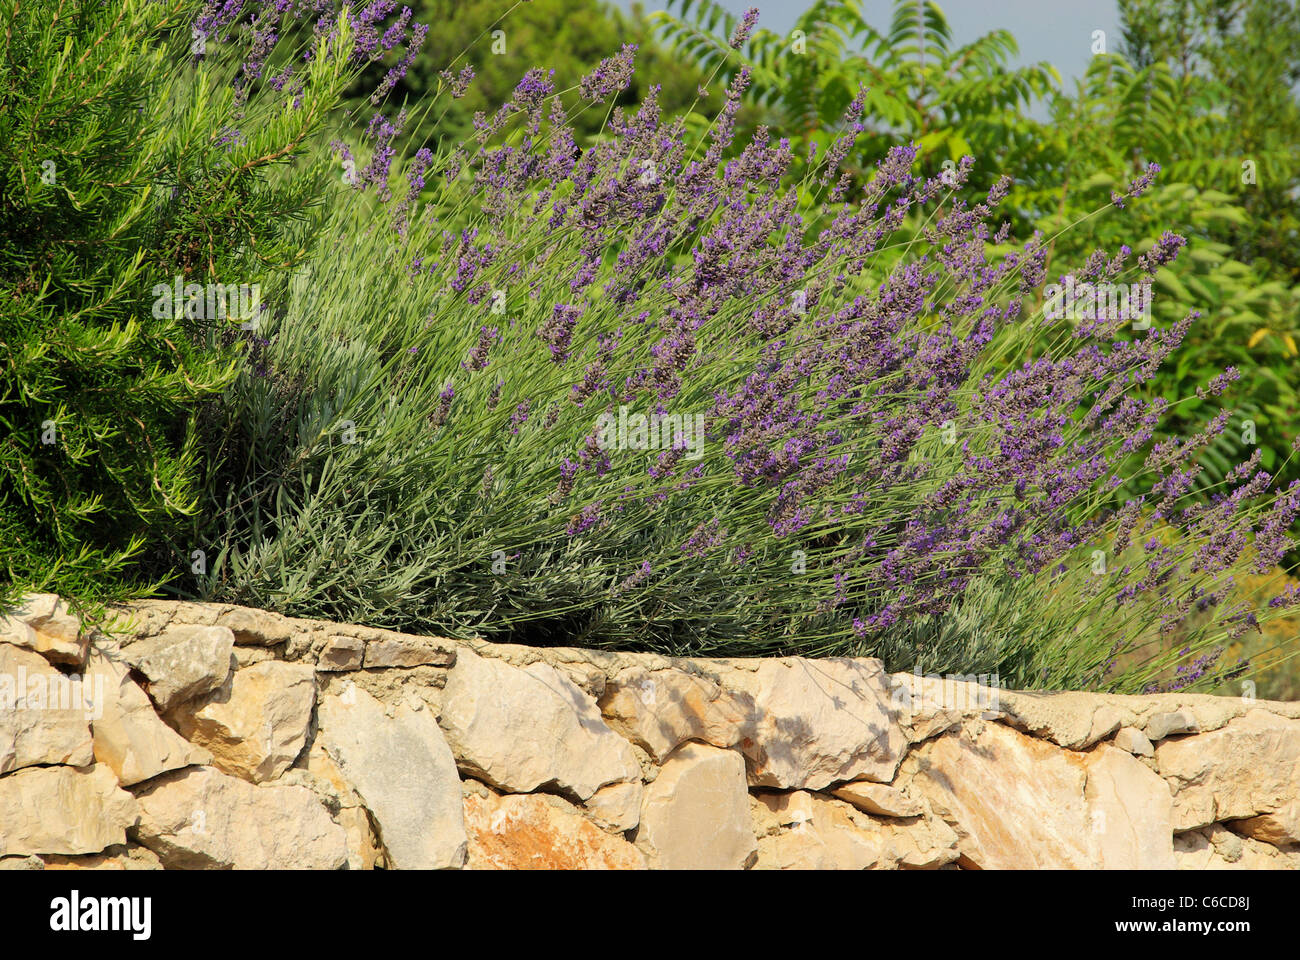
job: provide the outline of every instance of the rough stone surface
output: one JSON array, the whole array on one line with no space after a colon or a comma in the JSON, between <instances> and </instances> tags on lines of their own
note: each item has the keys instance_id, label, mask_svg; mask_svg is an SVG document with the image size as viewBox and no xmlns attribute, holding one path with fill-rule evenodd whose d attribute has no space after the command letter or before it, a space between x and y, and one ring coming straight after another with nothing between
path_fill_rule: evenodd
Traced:
<instances>
[{"instance_id":1,"label":"rough stone surface","mask_svg":"<svg viewBox=\"0 0 1300 960\"><path fill-rule=\"evenodd\" d=\"M132 837L153 851L167 869L340 869L347 861L345 830L335 823L314 793L303 786L266 785L257 786L209 767L191 767L168 773L135 788L141 819Z\"/></svg>"},{"instance_id":2,"label":"rough stone surface","mask_svg":"<svg viewBox=\"0 0 1300 960\"><path fill-rule=\"evenodd\" d=\"M749 763L749 782L754 785L798 789L820 789L838 781L863 779L891 782L907 747L907 738L893 719L889 706L889 692L879 660L790 658L762 661L751 676L758 719L752 743L740 742Z\"/></svg>"},{"instance_id":3,"label":"rough stone surface","mask_svg":"<svg viewBox=\"0 0 1300 960\"><path fill-rule=\"evenodd\" d=\"M148 692L160 711L166 711L189 699L207 694L221 687L230 675L234 635L229 628L222 626L173 626L156 635L131 644L124 653L126 660L148 679Z\"/></svg>"},{"instance_id":4,"label":"rough stone surface","mask_svg":"<svg viewBox=\"0 0 1300 960\"><path fill-rule=\"evenodd\" d=\"M1145 728L1145 735L1152 741L1159 741L1167 737L1179 734L1194 733L1199 729L1199 724L1193 713L1184 710L1173 712L1156 714L1148 719Z\"/></svg>"},{"instance_id":5,"label":"rough stone surface","mask_svg":"<svg viewBox=\"0 0 1300 960\"><path fill-rule=\"evenodd\" d=\"M756 712L750 696L723 688L719 677L677 669L647 669L636 667L622 672L605 685L599 704L602 714L611 727L646 750L657 761L661 761L682 743L694 740L725 748L735 746L755 732Z\"/></svg>"},{"instance_id":6,"label":"rough stone surface","mask_svg":"<svg viewBox=\"0 0 1300 960\"><path fill-rule=\"evenodd\" d=\"M64 601L54 594L37 593L26 595L0 617L0 642L6 642L34 650L50 662L78 667L85 663L89 647L89 637L81 628L80 619L69 611Z\"/></svg>"},{"instance_id":7,"label":"rough stone surface","mask_svg":"<svg viewBox=\"0 0 1300 960\"><path fill-rule=\"evenodd\" d=\"M320 671L347 671L361 669L365 651L365 642L360 638L342 635L336 635L328 638L321 650L315 668Z\"/></svg>"},{"instance_id":8,"label":"rough stone surface","mask_svg":"<svg viewBox=\"0 0 1300 960\"><path fill-rule=\"evenodd\" d=\"M277 780L277 784L304 786L313 792L329 812L332 819L344 829L347 840L347 870L366 870L388 866L378 832L360 797L347 783L336 763L325 753L318 740L308 753L305 765L290 769Z\"/></svg>"},{"instance_id":9,"label":"rough stone surface","mask_svg":"<svg viewBox=\"0 0 1300 960\"><path fill-rule=\"evenodd\" d=\"M737 753L697 743L687 743L674 752L665 762L656 780L646 788L635 844L645 853L652 869L741 869L751 864L756 854L756 840L751 827L744 759Z\"/></svg>"},{"instance_id":10,"label":"rough stone surface","mask_svg":"<svg viewBox=\"0 0 1300 960\"><path fill-rule=\"evenodd\" d=\"M635 828L639 823L643 786L640 781L611 784L601 788L582 804L582 808L600 827L617 832L624 832Z\"/></svg>"},{"instance_id":11,"label":"rough stone surface","mask_svg":"<svg viewBox=\"0 0 1300 960\"><path fill-rule=\"evenodd\" d=\"M1278 806L1274 811L1231 822L1231 828L1251 838L1282 848L1300 846L1300 799L1293 798Z\"/></svg>"},{"instance_id":12,"label":"rough stone surface","mask_svg":"<svg viewBox=\"0 0 1300 960\"><path fill-rule=\"evenodd\" d=\"M113 650L95 648L89 656L86 679L97 687L102 683L104 694L98 708L99 715L92 720L94 759L109 767L123 786L133 785L173 769L210 762L212 756L205 750L186 741L159 718L147 696L131 678L126 665Z\"/></svg>"},{"instance_id":13,"label":"rough stone surface","mask_svg":"<svg viewBox=\"0 0 1300 960\"><path fill-rule=\"evenodd\" d=\"M977 677L946 678L935 675L899 674L883 677L889 697L890 708L895 721L913 744L938 736L967 719L1000 717L999 708L1000 689L976 682Z\"/></svg>"},{"instance_id":14,"label":"rough stone surface","mask_svg":"<svg viewBox=\"0 0 1300 960\"><path fill-rule=\"evenodd\" d=\"M584 801L606 784L640 779L640 767L630 745L604 723L593 699L549 664L539 663L522 668L462 651L449 674L443 694L440 722L461 771L506 792L529 792L546 786Z\"/></svg>"},{"instance_id":15,"label":"rough stone surface","mask_svg":"<svg viewBox=\"0 0 1300 960\"><path fill-rule=\"evenodd\" d=\"M746 756L750 784L775 787L820 789L836 781L864 778L886 782L892 778L908 739L891 715L889 685L878 660L788 658L756 661L746 669L733 669L727 661L715 661L712 676L704 672L628 670L606 686L600 709L613 726L660 760L686 740L699 740L718 747L736 747Z\"/></svg>"},{"instance_id":16,"label":"rough stone surface","mask_svg":"<svg viewBox=\"0 0 1300 960\"><path fill-rule=\"evenodd\" d=\"M1248 819L1281 811L1275 819L1278 827L1285 830L1286 806L1300 795L1300 721L1282 718L1264 710L1253 710L1216 731L1157 743L1155 757L1158 772L1168 780L1174 796L1174 829L1180 832L1226 820Z\"/></svg>"},{"instance_id":17,"label":"rough stone surface","mask_svg":"<svg viewBox=\"0 0 1300 960\"><path fill-rule=\"evenodd\" d=\"M1132 727L1124 727L1118 731L1114 739L1115 746L1137 756L1154 757L1154 748L1151 742L1143 732Z\"/></svg>"},{"instance_id":18,"label":"rough stone surface","mask_svg":"<svg viewBox=\"0 0 1300 960\"><path fill-rule=\"evenodd\" d=\"M898 779L957 831L964 864L981 868L1092 868L1109 867L1156 868L1169 865L1169 838L1172 834L1167 790L1145 766L1125 753L1105 746L1088 755L1067 751L998 724L975 721L922 745L906 761Z\"/></svg>"},{"instance_id":19,"label":"rough stone surface","mask_svg":"<svg viewBox=\"0 0 1300 960\"><path fill-rule=\"evenodd\" d=\"M235 643L241 645L270 646L290 641L294 635L295 623L292 619L272 612L240 607L229 607L219 612L213 621L215 625L226 627L232 631Z\"/></svg>"},{"instance_id":20,"label":"rough stone surface","mask_svg":"<svg viewBox=\"0 0 1300 960\"><path fill-rule=\"evenodd\" d=\"M1300 852L1293 849L1281 850L1269 844L1236 834L1219 823L1179 834L1174 837L1174 856L1179 870L1224 870L1241 869L1248 870L1279 869L1300 870Z\"/></svg>"},{"instance_id":21,"label":"rough stone surface","mask_svg":"<svg viewBox=\"0 0 1300 960\"><path fill-rule=\"evenodd\" d=\"M316 695L315 671L307 665L268 661L235 671L221 688L202 698L183 702L168 717L186 739L209 750L215 766L224 772L258 783L274 779L291 766L304 748Z\"/></svg>"},{"instance_id":22,"label":"rough stone surface","mask_svg":"<svg viewBox=\"0 0 1300 960\"><path fill-rule=\"evenodd\" d=\"M363 691L353 688L346 695L324 697L319 707L322 745L349 785L356 790L375 819L390 863L397 869L436 869L461 867L465 862L467 840L462 812L462 791L452 753L428 707L416 711L408 704L399 705L390 718L383 705Z\"/></svg>"},{"instance_id":23,"label":"rough stone surface","mask_svg":"<svg viewBox=\"0 0 1300 960\"><path fill-rule=\"evenodd\" d=\"M918 817L903 821L878 821L846 803L819 794L797 791L789 793L758 792L751 805L755 829L759 837L757 869L861 869L934 868L956 861L958 854L956 833L941 821L926 822Z\"/></svg>"},{"instance_id":24,"label":"rough stone surface","mask_svg":"<svg viewBox=\"0 0 1300 960\"><path fill-rule=\"evenodd\" d=\"M1086 798L1092 835L1096 842L1094 853L1100 867L1108 869L1173 869L1176 865L1173 857L1172 796L1166 783L1145 765L1123 750L1102 744L1086 756Z\"/></svg>"},{"instance_id":25,"label":"rough stone surface","mask_svg":"<svg viewBox=\"0 0 1300 960\"><path fill-rule=\"evenodd\" d=\"M836 869L861 870L884 865L887 855L880 830L865 829L854 821L852 808L803 791L790 793L762 793L754 800L759 809L755 816L759 834L757 868L816 870Z\"/></svg>"},{"instance_id":26,"label":"rough stone surface","mask_svg":"<svg viewBox=\"0 0 1300 960\"><path fill-rule=\"evenodd\" d=\"M40 858L43 863L43 868L49 870L162 870L163 866L156 854L142 846L128 844L123 846L111 846L100 853L79 856L45 855Z\"/></svg>"},{"instance_id":27,"label":"rough stone surface","mask_svg":"<svg viewBox=\"0 0 1300 960\"><path fill-rule=\"evenodd\" d=\"M582 816L574 807L558 797L536 794L499 796L489 792L486 797L467 795L464 799L465 822L469 837L468 869L645 869L645 858L633 845L604 831Z\"/></svg>"},{"instance_id":28,"label":"rough stone surface","mask_svg":"<svg viewBox=\"0 0 1300 960\"><path fill-rule=\"evenodd\" d=\"M425 665L446 666L455 660L454 644L447 642L436 642L430 638L396 635L369 641L366 645L363 664L365 668L406 668Z\"/></svg>"},{"instance_id":29,"label":"rough stone surface","mask_svg":"<svg viewBox=\"0 0 1300 960\"><path fill-rule=\"evenodd\" d=\"M37 652L0 642L0 774L38 764L66 764L83 766L93 761L93 747L90 725L93 709L87 709L87 690L56 670ZM52 694L57 697L60 709L51 709ZM88 692L93 704L94 683Z\"/></svg>"},{"instance_id":30,"label":"rough stone surface","mask_svg":"<svg viewBox=\"0 0 1300 960\"><path fill-rule=\"evenodd\" d=\"M865 781L859 781L846 784L831 791L834 796L849 803L859 810L869 814L888 817L901 818L920 816L924 811L922 804L912 799L894 787Z\"/></svg>"},{"instance_id":31,"label":"rough stone surface","mask_svg":"<svg viewBox=\"0 0 1300 960\"><path fill-rule=\"evenodd\" d=\"M136 801L118 786L112 771L104 764L78 768L63 766L27 768L0 778L0 856L43 854L90 854L126 842L126 828L135 823L138 813Z\"/></svg>"}]
</instances>

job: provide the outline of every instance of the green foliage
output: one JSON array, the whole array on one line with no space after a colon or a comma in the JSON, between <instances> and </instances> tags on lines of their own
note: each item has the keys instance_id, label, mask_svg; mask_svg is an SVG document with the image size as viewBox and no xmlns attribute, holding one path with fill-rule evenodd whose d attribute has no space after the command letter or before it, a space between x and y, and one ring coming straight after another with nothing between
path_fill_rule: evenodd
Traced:
<instances>
[{"instance_id":1,"label":"green foliage","mask_svg":"<svg viewBox=\"0 0 1300 960\"><path fill-rule=\"evenodd\" d=\"M627 43L638 44L637 61L642 65L632 85L616 102L630 104L644 99L648 76L661 85L660 102L668 112L684 109L694 98L699 75L682 62L668 58L656 42L649 25L635 10L631 16L601 0L540 0L511 4L495 0L409 0L415 21L434 25L408 74L398 82L388 100L395 104L412 103L416 116L407 129L416 143L455 142L471 134L474 112L490 113L507 100L526 70L539 66L554 70L557 89L568 89L600 61ZM463 99L440 98L436 114L417 108L428 105L442 85L440 70L458 72L467 65L473 68L476 78ZM370 90L384 69L381 63L364 72L350 90L354 109L366 105ZM600 130L605 112L592 109L575 120L578 131L589 136Z\"/></svg>"},{"instance_id":2,"label":"green foliage","mask_svg":"<svg viewBox=\"0 0 1300 960\"><path fill-rule=\"evenodd\" d=\"M670 0L667 10L654 15L675 54L728 81L745 66L753 77L749 98L763 108L758 119L803 145L816 142L822 153L834 137L848 103L866 86L867 127L852 152L860 177L895 144L915 141L928 159L925 168L932 173L941 160L972 154L984 160L971 183L985 187L1008 169L987 161L989 157L1018 156L1017 164L1032 167L1038 126L1023 115L1034 98L1048 93L1060 75L1045 62L1012 69L1007 63L1019 50L1009 31L995 30L969 44L955 46L945 17L936 3L895 0L890 28L881 31L866 21L859 0L816 0L798 17L790 33L784 36L759 26L737 52L727 42L738 20L713 0Z\"/></svg>"},{"instance_id":3,"label":"green foliage","mask_svg":"<svg viewBox=\"0 0 1300 960\"><path fill-rule=\"evenodd\" d=\"M299 110L255 96L237 113L228 79L235 65L219 58L207 64L191 52L190 27L197 7L188 0L120 0L53 3L39 0L0 8L0 301L0 567L9 586L58 591L83 600L150 590L137 562L163 545L197 509L201 472L195 422L202 403L231 384L240 350L233 320L202 320L187 313L159 316L157 284L170 290L177 274L187 282L255 285L300 247L294 220L315 197L316 177L309 171L283 176L277 169L319 125L345 80L337 57L321 56L311 68Z\"/></svg>"},{"instance_id":4,"label":"green foliage","mask_svg":"<svg viewBox=\"0 0 1300 960\"><path fill-rule=\"evenodd\" d=\"M1189 241L1188 255L1160 271L1155 284L1154 316L1160 326L1176 322L1194 310L1201 315L1184 344L1149 389L1178 403L1170 428L1185 434L1195 433L1205 418L1204 404L1194 395L1195 387L1228 366L1238 367L1243 379L1221 401L1235 408L1233 433L1238 439L1238 453L1247 455L1258 443L1266 470L1284 461L1300 405L1294 373L1300 287L1281 280L1268 260L1238 260L1243 231L1254 222L1240 197L1209 186L1199 144L1217 142L1217 121L1210 111L1215 95L1160 61L1138 69L1117 56L1099 55L1093 60L1074 97L1057 97L1042 142L1054 180L1026 181L1013 196L1036 213L1036 223L1050 238L1065 231L1053 244L1053 258L1075 263L1097 249L1112 251L1127 242L1140 254L1172 223ZM1113 190L1123 191L1127 182L1152 160L1163 165L1155 187L1122 216L1112 209L1093 217ZM1222 457L1207 449L1197 487L1208 491L1221 483L1226 472ZM1246 420L1251 421L1257 440L1247 440ZM1300 477L1294 464L1284 479Z\"/></svg>"}]
</instances>

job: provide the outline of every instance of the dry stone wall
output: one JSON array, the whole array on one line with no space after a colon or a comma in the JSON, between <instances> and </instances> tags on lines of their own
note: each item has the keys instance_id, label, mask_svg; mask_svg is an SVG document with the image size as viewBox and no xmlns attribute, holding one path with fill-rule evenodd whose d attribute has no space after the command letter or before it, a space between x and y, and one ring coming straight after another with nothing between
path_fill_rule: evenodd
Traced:
<instances>
[{"instance_id":1,"label":"dry stone wall","mask_svg":"<svg viewBox=\"0 0 1300 960\"><path fill-rule=\"evenodd\" d=\"M0 868L693 869L1300 868L1300 704L1175 694L1143 697L1013 692L971 682L886 673L877 660L697 659L460 641L286 617L234 606L148 601L118 610L104 630L87 630L55 595L33 595L0 620Z\"/></svg>"}]
</instances>

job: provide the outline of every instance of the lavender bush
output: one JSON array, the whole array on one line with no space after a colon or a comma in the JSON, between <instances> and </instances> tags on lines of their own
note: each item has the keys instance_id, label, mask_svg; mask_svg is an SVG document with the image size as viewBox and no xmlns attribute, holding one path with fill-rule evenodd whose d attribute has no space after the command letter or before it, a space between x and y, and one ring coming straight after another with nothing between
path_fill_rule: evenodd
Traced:
<instances>
[{"instance_id":1,"label":"lavender bush","mask_svg":"<svg viewBox=\"0 0 1300 960\"><path fill-rule=\"evenodd\" d=\"M254 358L209 431L210 501L193 539L218 559L191 589L207 597L399 628L698 655L874 655L896 670L997 673L1009 685L1129 690L1211 685L1248 668L1218 661L1224 646L1300 597L1245 595L1235 582L1245 570L1270 570L1288 546L1300 489L1277 490L1255 456L1238 467L1210 505L1188 506L1196 452L1225 427L1226 409L1192 439L1152 442L1153 432L1178 401L1135 398L1196 319L1135 333L1131 318L1114 314L1075 324L1034 312L1050 236L1013 239L996 215L1007 181L972 199L963 196L973 157L935 179L915 176L916 147L893 149L866 188L851 195L841 168L863 126L861 96L847 109L840 138L791 185L789 142L763 129L746 145L732 142L746 72L735 77L701 140L661 115L653 93L634 111L607 105L631 80L635 50L624 47L573 90L556 91L546 71L532 70L468 143L417 147L400 139L410 114L384 107L359 140L332 142L339 171L325 226L305 266L283 275ZM1100 250L1071 273L1078 283L1140 283L1178 256L1185 240L1170 231L1145 254ZM1120 502L1116 493L1135 461L1155 482L1149 498ZM602 137L581 147L571 125L583 110L606 113ZM1151 184L1154 168L1101 210L1117 216ZM437 97L454 97L471 78L452 66ZM1230 370L1197 393L1217 398L1233 381ZM702 87L699 110L719 93Z\"/></svg>"}]
</instances>

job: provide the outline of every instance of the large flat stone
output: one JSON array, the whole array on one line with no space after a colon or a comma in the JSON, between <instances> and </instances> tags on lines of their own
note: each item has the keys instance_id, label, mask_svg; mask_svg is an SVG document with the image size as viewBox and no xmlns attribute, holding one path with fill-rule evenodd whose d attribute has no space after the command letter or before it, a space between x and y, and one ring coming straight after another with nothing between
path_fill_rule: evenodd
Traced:
<instances>
[{"instance_id":1,"label":"large flat stone","mask_svg":"<svg viewBox=\"0 0 1300 960\"><path fill-rule=\"evenodd\" d=\"M1174 828L1180 832L1219 821L1245 819L1278 813L1269 829L1271 835L1299 840L1291 831L1295 823L1288 826L1287 805L1300 796L1300 720L1285 719L1265 710L1253 710L1217 730L1160 742L1154 747L1157 770L1169 782L1174 798Z\"/></svg>"},{"instance_id":2,"label":"large flat stone","mask_svg":"<svg viewBox=\"0 0 1300 960\"><path fill-rule=\"evenodd\" d=\"M1167 868L1171 863L1171 802L1167 788L1139 761L1119 749L1103 745L1090 753L1077 753L1025 735L1002 724L972 721L920 746L905 760L896 785L906 785L911 796L921 799L956 831L964 865L986 869Z\"/></svg>"},{"instance_id":3,"label":"large flat stone","mask_svg":"<svg viewBox=\"0 0 1300 960\"><path fill-rule=\"evenodd\" d=\"M174 769L210 762L211 755L205 750L188 742L163 722L155 712L151 701L129 675L127 664L117 658L114 650L93 649L89 658L85 681L104 691L97 715L92 721L94 755L97 762L108 765L122 785L129 786Z\"/></svg>"},{"instance_id":4,"label":"large flat stone","mask_svg":"<svg viewBox=\"0 0 1300 960\"><path fill-rule=\"evenodd\" d=\"M94 710L94 682L86 688L79 678L68 677L55 669L37 652L0 642L0 774L38 764L65 764L83 766L93 762L93 746L90 723Z\"/></svg>"},{"instance_id":5,"label":"large flat stone","mask_svg":"<svg viewBox=\"0 0 1300 960\"><path fill-rule=\"evenodd\" d=\"M122 653L126 660L148 679L148 693L160 711L167 711L190 699L210 693L220 688L227 680L231 671L231 657L234 645L234 634L226 626L170 626L158 634L130 644Z\"/></svg>"},{"instance_id":6,"label":"large flat stone","mask_svg":"<svg viewBox=\"0 0 1300 960\"><path fill-rule=\"evenodd\" d=\"M889 680L877 660L785 658L733 664L723 660L710 663L711 675L701 667L696 670L630 668L620 672L605 688L600 705L610 724L660 760L689 739L742 751L751 785L795 789L821 789L839 781L866 779L883 782L891 781L909 741L894 717Z\"/></svg>"},{"instance_id":7,"label":"large flat stone","mask_svg":"<svg viewBox=\"0 0 1300 960\"><path fill-rule=\"evenodd\" d=\"M125 842L127 828L136 822L139 808L131 795L119 787L112 771L106 765L96 764L88 767L55 766L26 768L0 778L0 856L43 854L91 854Z\"/></svg>"},{"instance_id":8,"label":"large flat stone","mask_svg":"<svg viewBox=\"0 0 1300 960\"><path fill-rule=\"evenodd\" d=\"M741 869L752 863L757 851L751 822L744 761L738 753L696 743L686 743L670 756L654 781L645 788L641 815L635 841L653 869Z\"/></svg>"},{"instance_id":9,"label":"large flat stone","mask_svg":"<svg viewBox=\"0 0 1300 960\"><path fill-rule=\"evenodd\" d=\"M535 663L523 668L462 650L448 675L439 721L462 772L507 792L530 792L539 788L550 788L583 801L608 784L640 780L640 767L631 746L604 723L593 699L548 663Z\"/></svg>"},{"instance_id":10,"label":"large flat stone","mask_svg":"<svg viewBox=\"0 0 1300 960\"><path fill-rule=\"evenodd\" d=\"M462 792L454 757L429 709L400 705L389 716L380 702L354 686L341 695L323 697L318 710L322 745L348 783L359 794L376 821L391 865L398 869L431 869L458 868L464 864L467 844L462 805Z\"/></svg>"},{"instance_id":11,"label":"large flat stone","mask_svg":"<svg viewBox=\"0 0 1300 960\"><path fill-rule=\"evenodd\" d=\"M645 869L645 858L634 846L622 838L607 833L585 818L570 804L558 797L538 794L500 796L489 792L486 797L470 794L464 797L465 823L469 837L467 868L472 869Z\"/></svg>"},{"instance_id":12,"label":"large flat stone","mask_svg":"<svg viewBox=\"0 0 1300 960\"><path fill-rule=\"evenodd\" d=\"M303 786L255 785L209 767L190 767L163 775L135 788L141 820L134 833L137 840L155 853L167 869L340 869L347 861L347 842L344 828L335 823L314 793Z\"/></svg>"},{"instance_id":13,"label":"large flat stone","mask_svg":"<svg viewBox=\"0 0 1300 960\"><path fill-rule=\"evenodd\" d=\"M169 719L185 738L211 752L214 765L224 772L258 783L273 780L290 767L305 747L316 695L315 671L310 665L265 661L235 671L220 689L202 698L185 701L169 714Z\"/></svg>"}]
</instances>

